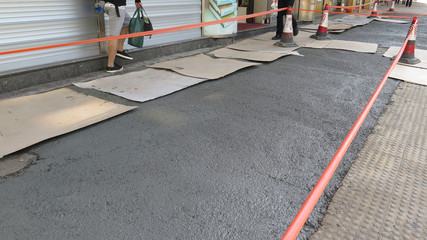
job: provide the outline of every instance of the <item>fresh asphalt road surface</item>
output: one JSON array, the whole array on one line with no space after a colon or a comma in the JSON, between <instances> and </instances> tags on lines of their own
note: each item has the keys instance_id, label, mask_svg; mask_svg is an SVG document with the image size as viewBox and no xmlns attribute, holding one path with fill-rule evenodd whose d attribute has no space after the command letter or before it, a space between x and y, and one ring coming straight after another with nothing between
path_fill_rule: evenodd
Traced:
<instances>
[{"instance_id":1,"label":"fresh asphalt road surface","mask_svg":"<svg viewBox=\"0 0 427 240\"><path fill-rule=\"evenodd\" d=\"M16 176L0 179L0 225L1 239L251 239L280 239L283 234L392 62L381 56L384 48L375 54L366 54L335 50L299 49L305 57L288 56L271 63L243 70L215 81L209 81L149 102L138 104L94 91L88 93L114 101L139 106L136 110L78 131L43 142L25 150L40 155L37 163ZM300 235L302 240L314 232L330 198L339 186L342 178L351 165L378 118L386 107L398 81L389 80L332 180ZM402 44L410 24L392 24L398 28L392 37L383 38L391 24L382 22L374 22L366 26L355 28L333 38L351 40L365 40L378 43L383 47Z\"/></svg>"}]
</instances>

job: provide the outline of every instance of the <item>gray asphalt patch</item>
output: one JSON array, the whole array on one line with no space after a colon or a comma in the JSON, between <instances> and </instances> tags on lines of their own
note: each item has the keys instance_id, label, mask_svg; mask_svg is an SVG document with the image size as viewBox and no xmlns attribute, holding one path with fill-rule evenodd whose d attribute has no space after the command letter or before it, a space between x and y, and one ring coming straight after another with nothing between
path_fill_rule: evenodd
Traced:
<instances>
[{"instance_id":1,"label":"gray asphalt patch","mask_svg":"<svg viewBox=\"0 0 427 240\"><path fill-rule=\"evenodd\" d=\"M325 49L301 49L300 53L306 57L288 56L271 63L240 71L215 81L206 82L165 97L139 105L138 109L115 118L45 142L27 149L40 154L40 161L21 176L0 179L0 219L0 230L3 239L252 239L279 239L283 234L392 62L379 54L367 54ZM398 82L389 80L310 218L301 235L302 240L315 231L329 201L388 102ZM363 28L356 28L343 33L342 38L355 41L382 37L385 22L370 23L367 37L360 36ZM107 94L97 93L107 99L115 98ZM375 32L371 25L378 28Z\"/></svg>"}]
</instances>

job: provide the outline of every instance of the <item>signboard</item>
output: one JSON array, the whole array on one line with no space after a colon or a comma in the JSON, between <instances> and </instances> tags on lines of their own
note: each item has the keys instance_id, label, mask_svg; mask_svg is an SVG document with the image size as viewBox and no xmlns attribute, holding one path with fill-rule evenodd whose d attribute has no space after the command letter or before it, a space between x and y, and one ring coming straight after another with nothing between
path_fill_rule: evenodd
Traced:
<instances>
[{"instance_id":1,"label":"signboard","mask_svg":"<svg viewBox=\"0 0 427 240\"><path fill-rule=\"evenodd\" d=\"M208 22L212 21L232 18L237 16L237 9L238 7L237 0L204 0L204 11L203 17L204 22ZM232 35L237 32L237 21L232 21L230 22L213 25L203 27L203 35L205 36L220 37Z\"/></svg>"}]
</instances>

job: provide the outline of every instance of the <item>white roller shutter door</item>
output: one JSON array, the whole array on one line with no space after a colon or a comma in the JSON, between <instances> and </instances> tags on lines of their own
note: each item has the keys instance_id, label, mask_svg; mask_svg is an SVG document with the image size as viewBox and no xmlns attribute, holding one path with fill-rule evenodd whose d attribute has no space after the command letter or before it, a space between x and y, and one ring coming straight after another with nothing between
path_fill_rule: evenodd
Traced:
<instances>
[{"instance_id":1,"label":"white roller shutter door","mask_svg":"<svg viewBox=\"0 0 427 240\"><path fill-rule=\"evenodd\" d=\"M61 1L59 0L27 0L23 1L11 0L0 0L0 51L4 51L35 47L98 38L97 22L92 1L84 0ZM79 45L6 55L0 55L0 74L9 71L25 69L31 67L94 56L100 54L99 43L91 44Z\"/></svg>"},{"instance_id":2,"label":"white roller shutter door","mask_svg":"<svg viewBox=\"0 0 427 240\"><path fill-rule=\"evenodd\" d=\"M151 20L154 29L160 29L191 24L201 23L202 8L201 4L202 4L201 0L165 0L161 1L157 0L142 0L143 6ZM153 35L151 39L145 36L144 46L149 46L185 40L197 38L201 38L201 28L197 28L193 29L168 33ZM127 5L126 9L131 17L136 9L135 7L134 0L127 0ZM126 44L125 49L134 48ZM106 24L108 24L108 17L105 13L106 17ZM108 32L108 27L105 28Z\"/></svg>"}]
</instances>

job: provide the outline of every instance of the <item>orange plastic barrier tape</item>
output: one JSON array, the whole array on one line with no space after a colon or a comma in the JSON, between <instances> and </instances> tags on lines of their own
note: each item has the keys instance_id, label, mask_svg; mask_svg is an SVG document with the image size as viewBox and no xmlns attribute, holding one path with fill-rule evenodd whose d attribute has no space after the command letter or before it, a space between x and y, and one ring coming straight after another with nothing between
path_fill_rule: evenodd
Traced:
<instances>
[{"instance_id":1,"label":"orange plastic barrier tape","mask_svg":"<svg viewBox=\"0 0 427 240\"><path fill-rule=\"evenodd\" d=\"M355 13L336 12L330 11L312 10L304 9L292 9L295 10L307 11L318 12L326 12L336 14L341 14L356 15L367 16L371 16L371 14ZM397 18L412 19L412 17L401 16L383 15L373 15L377 17L382 17Z\"/></svg>"},{"instance_id":2,"label":"orange plastic barrier tape","mask_svg":"<svg viewBox=\"0 0 427 240\"><path fill-rule=\"evenodd\" d=\"M250 18L261 16L277 12L286 10L289 8L282 8L280 9L267 11L253 14L226 19L194 24L180 26L156 30L137 33L109 37L93 39L73 42L67 43L44 46L15 50L0 52L0 55L10 54L40 50L77 45L84 44L101 42L111 40L122 39L134 37L144 36L171 32L196 28L228 22L240 20Z\"/></svg>"},{"instance_id":3,"label":"orange plastic barrier tape","mask_svg":"<svg viewBox=\"0 0 427 240\"><path fill-rule=\"evenodd\" d=\"M156 30L130 34L101 38L66 43L50 45L37 47L22 49L13 50L0 52L0 55L19 53L33 51L48 49L53 48L63 47L75 45L85 44L101 42L118 39L123 39L133 37L145 36L171 32L176 31L185 30L207 26L212 25L239 20L256 17L265 15L281 11L287 10L289 8L282 8L280 9L267 11L248 15L235 17L229 19L212 21L208 22L187 25ZM378 15L374 15L381 17L409 18L411 17L398 16ZM344 14L363 15L370 16L370 14L353 13L349 13L331 12L332 13ZM294 9L293 10L307 11L322 12L326 11L315 10L301 9Z\"/></svg>"},{"instance_id":4,"label":"orange plastic barrier tape","mask_svg":"<svg viewBox=\"0 0 427 240\"><path fill-rule=\"evenodd\" d=\"M381 81L353 126L347 135L316 184L310 193L306 200L290 225L281 240L292 240L296 239L304 224L308 218L327 185L350 145L367 116L374 103L386 82L389 76L395 67L398 61L402 55L413 30L414 32L418 23L418 18L414 17L410 30L399 52Z\"/></svg>"},{"instance_id":5,"label":"orange plastic barrier tape","mask_svg":"<svg viewBox=\"0 0 427 240\"><path fill-rule=\"evenodd\" d=\"M378 10L375 12L385 13L400 14L405 15L420 16L427 16L427 14L413 13L396 12L394 10L393 12L387 11L382 11ZM367 11L371 12L373 10L361 9L357 9L363 11Z\"/></svg>"},{"instance_id":6,"label":"orange plastic barrier tape","mask_svg":"<svg viewBox=\"0 0 427 240\"><path fill-rule=\"evenodd\" d=\"M368 3L366 4L354 6L329 6L329 8L336 8L349 9L361 7L372 4L370 3Z\"/></svg>"}]
</instances>

